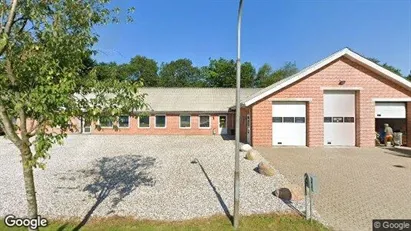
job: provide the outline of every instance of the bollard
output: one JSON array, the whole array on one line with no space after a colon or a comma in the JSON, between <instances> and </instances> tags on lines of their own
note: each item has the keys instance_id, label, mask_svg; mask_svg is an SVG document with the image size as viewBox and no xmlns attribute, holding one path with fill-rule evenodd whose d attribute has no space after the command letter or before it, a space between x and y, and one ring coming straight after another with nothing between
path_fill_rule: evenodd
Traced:
<instances>
[{"instance_id":1,"label":"bollard","mask_svg":"<svg viewBox=\"0 0 411 231\"><path fill-rule=\"evenodd\" d=\"M315 194L319 192L318 181L316 176L312 174L306 173L304 175L305 201L305 211L306 219L312 219L313 201L312 194Z\"/></svg>"}]
</instances>

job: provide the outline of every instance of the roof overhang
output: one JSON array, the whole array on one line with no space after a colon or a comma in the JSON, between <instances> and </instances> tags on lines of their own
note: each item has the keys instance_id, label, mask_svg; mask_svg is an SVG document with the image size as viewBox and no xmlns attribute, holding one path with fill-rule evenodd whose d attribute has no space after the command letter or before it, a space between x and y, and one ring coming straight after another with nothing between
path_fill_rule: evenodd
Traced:
<instances>
[{"instance_id":1,"label":"roof overhang","mask_svg":"<svg viewBox=\"0 0 411 231\"><path fill-rule=\"evenodd\" d=\"M411 90L411 82L400 76L371 61L364 57L354 52L347 48L341 50L318 62L287 78L283 81L269 86L254 94L242 101L242 105L246 107L294 83L329 64L338 59L344 56L350 60L360 64L367 67L383 77L384 77L392 81L409 90Z\"/></svg>"}]
</instances>

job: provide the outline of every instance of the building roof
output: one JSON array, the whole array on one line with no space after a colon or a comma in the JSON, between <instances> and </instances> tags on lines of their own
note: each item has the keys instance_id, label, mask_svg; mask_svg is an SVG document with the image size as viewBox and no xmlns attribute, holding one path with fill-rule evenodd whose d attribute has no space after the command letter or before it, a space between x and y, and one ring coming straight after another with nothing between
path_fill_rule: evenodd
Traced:
<instances>
[{"instance_id":1,"label":"building roof","mask_svg":"<svg viewBox=\"0 0 411 231\"><path fill-rule=\"evenodd\" d=\"M235 103L235 98L236 88L141 88L139 92L147 94L144 101L149 105L151 111L162 112L227 112ZM260 88L242 88L240 92L240 100L244 99L262 89Z\"/></svg>"},{"instance_id":2,"label":"building roof","mask_svg":"<svg viewBox=\"0 0 411 231\"><path fill-rule=\"evenodd\" d=\"M340 58L344 56L345 57L370 69L384 77L400 85L409 90L411 90L411 82L400 76L375 63L360 55L354 52L348 48L345 48L308 67L293 75L275 83L253 94L241 101L242 106L248 106L286 87L303 78L325 66Z\"/></svg>"}]
</instances>

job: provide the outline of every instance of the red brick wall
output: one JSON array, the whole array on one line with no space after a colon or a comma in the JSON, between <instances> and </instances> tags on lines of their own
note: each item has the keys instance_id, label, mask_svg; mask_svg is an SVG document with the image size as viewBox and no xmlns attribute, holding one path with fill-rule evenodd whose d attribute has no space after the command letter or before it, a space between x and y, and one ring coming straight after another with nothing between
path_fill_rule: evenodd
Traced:
<instances>
[{"instance_id":1,"label":"red brick wall","mask_svg":"<svg viewBox=\"0 0 411 231\"><path fill-rule=\"evenodd\" d=\"M198 114L191 114L191 128L179 128L179 122L180 118L179 114L166 114L166 128L155 128L155 115L150 115L150 128L138 128L138 118L129 117L129 128L120 128L116 131L115 129L109 128L103 128L99 131L93 127L92 132L94 134L124 134L159 135L168 135L172 134L179 135L212 135L214 129L217 135L218 129L218 116L221 114L215 115L210 115L210 120L211 128L199 128L199 119ZM227 119L229 124L231 123L229 115Z\"/></svg>"},{"instance_id":2,"label":"red brick wall","mask_svg":"<svg viewBox=\"0 0 411 231\"><path fill-rule=\"evenodd\" d=\"M357 92L356 99L356 138L357 146L374 146L375 132L375 104L371 98L401 98L410 97L411 93L398 85L355 63L348 59L343 57L289 86L272 95L261 100L252 106L252 142L254 146L272 146L272 102L277 98L312 98L312 101L307 103L308 112L307 135L308 146L323 146L323 91L321 87L359 87L364 88ZM339 86L339 80L345 80L346 82L343 86ZM411 114L408 110L407 113ZM408 122L411 118L409 117Z\"/></svg>"}]
</instances>

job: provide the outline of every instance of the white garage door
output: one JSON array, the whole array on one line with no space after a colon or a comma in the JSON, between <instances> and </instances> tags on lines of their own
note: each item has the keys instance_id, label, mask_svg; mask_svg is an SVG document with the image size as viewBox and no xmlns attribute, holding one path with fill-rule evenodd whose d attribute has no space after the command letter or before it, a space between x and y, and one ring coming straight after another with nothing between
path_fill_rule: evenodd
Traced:
<instances>
[{"instance_id":1,"label":"white garage door","mask_svg":"<svg viewBox=\"0 0 411 231\"><path fill-rule=\"evenodd\" d=\"M405 103L397 102L377 102L375 106L375 118L400 118L405 119L406 117L406 108Z\"/></svg>"},{"instance_id":2,"label":"white garage door","mask_svg":"<svg viewBox=\"0 0 411 231\"><path fill-rule=\"evenodd\" d=\"M355 92L351 91L325 91L324 94L324 145L332 145L351 146L355 146Z\"/></svg>"},{"instance_id":3,"label":"white garage door","mask_svg":"<svg viewBox=\"0 0 411 231\"><path fill-rule=\"evenodd\" d=\"M306 146L306 102L273 102L272 109L272 139L273 145L287 145Z\"/></svg>"}]
</instances>

